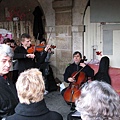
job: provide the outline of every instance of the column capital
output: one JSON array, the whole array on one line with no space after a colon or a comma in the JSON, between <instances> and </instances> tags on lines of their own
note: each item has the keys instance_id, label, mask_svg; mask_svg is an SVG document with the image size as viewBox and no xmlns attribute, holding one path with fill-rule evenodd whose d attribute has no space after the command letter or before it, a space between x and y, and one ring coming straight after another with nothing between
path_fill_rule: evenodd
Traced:
<instances>
[{"instance_id":1,"label":"column capital","mask_svg":"<svg viewBox=\"0 0 120 120\"><path fill-rule=\"evenodd\" d=\"M52 6L55 11L62 11L71 10L73 6L73 4L72 0L55 0L52 2Z\"/></svg>"}]
</instances>

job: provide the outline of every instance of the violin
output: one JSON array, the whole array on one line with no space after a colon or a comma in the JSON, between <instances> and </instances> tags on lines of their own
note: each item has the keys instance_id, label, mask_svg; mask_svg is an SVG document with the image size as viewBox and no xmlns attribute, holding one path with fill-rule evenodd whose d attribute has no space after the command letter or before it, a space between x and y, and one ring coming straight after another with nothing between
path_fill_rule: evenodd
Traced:
<instances>
[{"instance_id":1,"label":"violin","mask_svg":"<svg viewBox=\"0 0 120 120\"><path fill-rule=\"evenodd\" d=\"M31 45L27 50L28 53L31 54L35 52L35 51L40 52L42 52L44 50L45 46L44 44L40 44L36 46L35 45ZM50 48L54 48L53 49L57 47L53 45L51 45Z\"/></svg>"},{"instance_id":2,"label":"violin","mask_svg":"<svg viewBox=\"0 0 120 120\"><path fill-rule=\"evenodd\" d=\"M74 103L79 97L81 93L80 88L82 84L86 82L86 76L84 72L77 71L79 72L74 72L71 77L75 77L75 82L71 83L70 84L66 90L65 91L63 96L65 101L68 103Z\"/></svg>"}]
</instances>

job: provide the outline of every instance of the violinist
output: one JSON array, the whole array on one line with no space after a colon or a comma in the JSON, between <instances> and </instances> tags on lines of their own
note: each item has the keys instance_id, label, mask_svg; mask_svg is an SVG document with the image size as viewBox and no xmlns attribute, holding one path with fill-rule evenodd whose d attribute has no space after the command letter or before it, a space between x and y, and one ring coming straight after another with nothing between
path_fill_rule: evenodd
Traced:
<instances>
[{"instance_id":1,"label":"violinist","mask_svg":"<svg viewBox=\"0 0 120 120\"><path fill-rule=\"evenodd\" d=\"M43 38L40 40L40 45L42 47L44 48L40 51L35 51L36 61L36 66L38 69L39 67L41 71L42 70L44 66L43 65L45 62L45 60L47 56L48 50L50 49L50 45L46 45L46 39ZM38 42L37 44L38 44L39 44ZM39 45L37 45L38 47Z\"/></svg>"},{"instance_id":2,"label":"violinist","mask_svg":"<svg viewBox=\"0 0 120 120\"><path fill-rule=\"evenodd\" d=\"M57 89L57 87L54 80L54 79L51 80L53 81L54 83L53 82L51 87L49 83L51 81L49 80L48 79L52 77L53 78L53 76L52 68L51 68L49 63L51 63L49 61L51 56L53 53L51 49L51 45L47 45L45 37L44 39L43 37L40 41L40 45L44 46L43 52L42 50L41 52L37 51L35 52L36 60L36 67L41 71L44 78L45 84L46 93L52 89L52 90Z\"/></svg>"},{"instance_id":3,"label":"violinist","mask_svg":"<svg viewBox=\"0 0 120 120\"><path fill-rule=\"evenodd\" d=\"M84 62L83 64L82 57L82 56L80 52L79 51L75 51L77 52L74 52L73 56L73 60L74 62L68 66L67 67L65 70L64 77L64 81L68 83L72 83L76 80L75 79L72 75L73 73L81 70L81 72L84 72L86 77L89 78L87 77L92 77L90 78L94 77L94 71L90 66L85 64ZM62 90L61 94L64 96L64 94L67 88L66 88ZM74 109L74 108L75 107L73 103L73 108L72 109Z\"/></svg>"},{"instance_id":4,"label":"violinist","mask_svg":"<svg viewBox=\"0 0 120 120\"><path fill-rule=\"evenodd\" d=\"M24 32L21 36L21 46L16 47L16 49L14 51L14 59L17 59L18 61L18 71L19 73L23 72L23 71L28 69L36 67L35 66L35 58L34 60L35 56L34 53L28 53L27 50L30 46L31 44L31 38L29 34L25 33Z\"/></svg>"}]
</instances>

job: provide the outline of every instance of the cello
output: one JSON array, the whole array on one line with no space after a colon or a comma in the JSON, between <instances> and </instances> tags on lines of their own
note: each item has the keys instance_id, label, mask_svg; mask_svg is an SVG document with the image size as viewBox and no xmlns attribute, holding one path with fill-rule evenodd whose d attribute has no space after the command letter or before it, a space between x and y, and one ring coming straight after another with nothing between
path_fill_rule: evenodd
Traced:
<instances>
[{"instance_id":1,"label":"cello","mask_svg":"<svg viewBox=\"0 0 120 120\"><path fill-rule=\"evenodd\" d=\"M87 78L86 77L85 73L80 71L83 69L83 68L77 72L74 72L71 77L75 78L75 80L72 84L71 82L68 87L65 91L63 96L65 101L68 103L74 103L77 98L78 100L78 96L79 97L81 93L80 88L83 83L85 83Z\"/></svg>"}]
</instances>

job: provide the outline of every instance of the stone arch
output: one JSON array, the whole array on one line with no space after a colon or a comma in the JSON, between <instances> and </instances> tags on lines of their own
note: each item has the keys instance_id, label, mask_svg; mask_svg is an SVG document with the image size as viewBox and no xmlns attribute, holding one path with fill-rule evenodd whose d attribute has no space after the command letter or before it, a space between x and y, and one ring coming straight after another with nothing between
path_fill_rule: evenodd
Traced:
<instances>
[{"instance_id":1,"label":"stone arch","mask_svg":"<svg viewBox=\"0 0 120 120\"><path fill-rule=\"evenodd\" d=\"M90 0L74 0L72 12L73 19L72 28L72 39L73 37L72 42L73 52L77 50L80 51L84 56L84 18L87 6L88 6Z\"/></svg>"},{"instance_id":2,"label":"stone arch","mask_svg":"<svg viewBox=\"0 0 120 120\"><path fill-rule=\"evenodd\" d=\"M90 0L82 0L83 6L80 6L84 8L81 10L82 16L82 21L81 19L83 26L84 24L84 18L86 10L88 6L89 4L90 6ZM81 5L82 5L82 4L81 3Z\"/></svg>"},{"instance_id":3,"label":"stone arch","mask_svg":"<svg viewBox=\"0 0 120 120\"><path fill-rule=\"evenodd\" d=\"M83 27L84 25L84 19L86 12L86 8L87 10L88 5L90 5L90 0L83 0L84 6L82 10L82 14L83 12L82 17L82 21L81 19L82 22ZM83 44L83 57L85 53L84 52L84 46L85 48L84 43L84 31L82 32ZM85 28L84 27L84 29L85 29ZM85 55L85 57L86 57L86 56Z\"/></svg>"},{"instance_id":4,"label":"stone arch","mask_svg":"<svg viewBox=\"0 0 120 120\"><path fill-rule=\"evenodd\" d=\"M52 7L52 1L54 0L43 0L45 1L41 0L37 0L39 3L44 13L45 19L46 24L45 22L46 26L55 26L55 13L53 8Z\"/></svg>"},{"instance_id":5,"label":"stone arch","mask_svg":"<svg viewBox=\"0 0 120 120\"><path fill-rule=\"evenodd\" d=\"M53 8L52 7L52 1L54 0L43 0L45 1L41 0L36 0L38 1L40 5L42 10L43 10L44 16L43 20L44 24L45 32L45 36L43 36L47 39L49 39L50 34L51 35L50 40L49 40L51 44L53 44L55 43L55 12ZM52 40L52 43L51 42Z\"/></svg>"}]
</instances>

